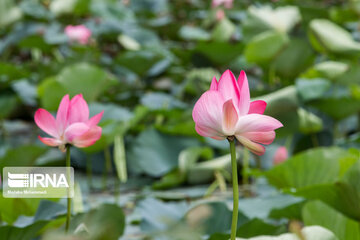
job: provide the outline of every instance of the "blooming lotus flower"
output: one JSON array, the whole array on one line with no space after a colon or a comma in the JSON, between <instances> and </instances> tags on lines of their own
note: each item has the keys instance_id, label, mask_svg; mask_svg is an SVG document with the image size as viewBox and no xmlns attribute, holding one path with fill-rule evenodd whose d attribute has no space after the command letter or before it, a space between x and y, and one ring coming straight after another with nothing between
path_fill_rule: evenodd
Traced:
<instances>
[{"instance_id":1,"label":"blooming lotus flower","mask_svg":"<svg viewBox=\"0 0 360 240\"><path fill-rule=\"evenodd\" d=\"M229 9L233 7L233 0L213 0L212 3L212 7L215 8L223 4L223 5L226 6L224 7Z\"/></svg>"},{"instance_id":2,"label":"blooming lotus flower","mask_svg":"<svg viewBox=\"0 0 360 240\"><path fill-rule=\"evenodd\" d=\"M269 116L263 115L267 104L265 101L259 100L250 102L250 95L247 78L245 72L241 71L238 81L234 76L230 70L226 70L222 75L218 83L215 77L212 80L210 89L204 93L196 103L194 107L192 115L195 122L195 128L198 134L205 137L210 137L214 139L221 140L230 137L235 137L244 146L257 155L263 155L266 149L261 144L267 145L273 142L275 135L274 130L283 126L278 120Z\"/></svg>"},{"instance_id":3,"label":"blooming lotus flower","mask_svg":"<svg viewBox=\"0 0 360 240\"><path fill-rule=\"evenodd\" d=\"M91 32L86 26L82 25L72 26L73 25L68 25L65 29L65 33L72 41L76 41L81 44L87 44L89 39L90 38L92 33Z\"/></svg>"},{"instance_id":4,"label":"blooming lotus flower","mask_svg":"<svg viewBox=\"0 0 360 240\"><path fill-rule=\"evenodd\" d=\"M47 110L39 108L36 112L34 118L38 127L51 136L51 138L38 136L39 139L45 144L49 146L57 146L64 152L66 144L70 144L80 148L87 147L94 144L101 136L102 128L97 126L103 114L103 111L89 119L89 109L87 103L83 98L82 94L78 94L70 100L69 95L65 95L62 99L56 115L56 120Z\"/></svg>"},{"instance_id":5,"label":"blooming lotus flower","mask_svg":"<svg viewBox=\"0 0 360 240\"><path fill-rule=\"evenodd\" d=\"M219 8L216 12L216 19L217 21L221 21L223 18L224 20L225 14L224 10L220 9Z\"/></svg>"},{"instance_id":6,"label":"blooming lotus flower","mask_svg":"<svg viewBox=\"0 0 360 240\"><path fill-rule=\"evenodd\" d=\"M286 147L282 146L278 148L275 153L273 159L273 164L276 165L277 165L287 160L288 158L288 152Z\"/></svg>"}]
</instances>

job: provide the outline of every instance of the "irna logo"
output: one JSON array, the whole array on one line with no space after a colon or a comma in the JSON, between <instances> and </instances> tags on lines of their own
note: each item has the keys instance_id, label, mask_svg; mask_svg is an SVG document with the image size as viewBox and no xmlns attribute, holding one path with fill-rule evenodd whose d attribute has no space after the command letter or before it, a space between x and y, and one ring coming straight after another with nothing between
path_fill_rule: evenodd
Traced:
<instances>
[{"instance_id":1,"label":"irna logo","mask_svg":"<svg viewBox=\"0 0 360 240\"><path fill-rule=\"evenodd\" d=\"M3 174L4 179L3 184L3 196L9 198L59 198L68 196L73 197L74 193L74 169L70 167L3 167Z\"/></svg>"},{"instance_id":2,"label":"irna logo","mask_svg":"<svg viewBox=\"0 0 360 240\"><path fill-rule=\"evenodd\" d=\"M17 174L8 172L8 186L12 188L28 188L26 187L34 188L41 187L45 188L50 186L55 188L64 187L69 187L69 185L66 179L65 174L44 174L40 173L34 174Z\"/></svg>"}]
</instances>

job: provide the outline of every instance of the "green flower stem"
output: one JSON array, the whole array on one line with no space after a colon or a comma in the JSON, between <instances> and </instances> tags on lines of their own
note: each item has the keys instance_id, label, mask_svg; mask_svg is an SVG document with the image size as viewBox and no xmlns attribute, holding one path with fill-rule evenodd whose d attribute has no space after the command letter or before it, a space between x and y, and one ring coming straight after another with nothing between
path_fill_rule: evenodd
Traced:
<instances>
[{"instance_id":1,"label":"green flower stem","mask_svg":"<svg viewBox=\"0 0 360 240\"><path fill-rule=\"evenodd\" d=\"M92 162L91 158L89 154L87 154L86 163L86 174L87 176L88 184L90 187L91 190L93 186L92 179Z\"/></svg>"},{"instance_id":2,"label":"green flower stem","mask_svg":"<svg viewBox=\"0 0 360 240\"><path fill-rule=\"evenodd\" d=\"M120 198L120 184L121 186L119 178L115 178L115 188L114 192L115 198L115 202L118 203Z\"/></svg>"},{"instance_id":3,"label":"green flower stem","mask_svg":"<svg viewBox=\"0 0 360 240\"><path fill-rule=\"evenodd\" d=\"M70 193L70 189L69 187L67 194L68 194L67 199L67 211L66 220L65 231L68 232L70 224L71 212L71 202ZM70 156L70 145L66 146L66 159L67 175L67 179L70 180L70 169L71 165Z\"/></svg>"},{"instance_id":4,"label":"green flower stem","mask_svg":"<svg viewBox=\"0 0 360 240\"><path fill-rule=\"evenodd\" d=\"M243 178L244 194L245 197L250 197L251 195L250 189L249 186L249 162L250 154L248 149L247 148L243 148L243 167L242 174Z\"/></svg>"},{"instance_id":5,"label":"green flower stem","mask_svg":"<svg viewBox=\"0 0 360 240\"><path fill-rule=\"evenodd\" d=\"M236 238L237 225L238 217L238 208L239 196L238 183L237 168L237 164L235 148L235 141L234 137L228 137L228 139L230 146L231 157L232 171L233 194L233 212L232 216L231 235L231 240L235 240Z\"/></svg>"},{"instance_id":6,"label":"green flower stem","mask_svg":"<svg viewBox=\"0 0 360 240\"><path fill-rule=\"evenodd\" d=\"M314 147L319 147L320 146L319 143L317 136L317 134L315 133L313 133L309 136L311 136L311 139Z\"/></svg>"},{"instance_id":7,"label":"green flower stem","mask_svg":"<svg viewBox=\"0 0 360 240\"><path fill-rule=\"evenodd\" d=\"M333 133L334 137L334 141L335 141L341 138L342 136L342 134L339 128L339 123L337 120L334 124L334 131L333 129L334 135Z\"/></svg>"},{"instance_id":8,"label":"green flower stem","mask_svg":"<svg viewBox=\"0 0 360 240\"><path fill-rule=\"evenodd\" d=\"M284 145L288 150L291 149L292 144L293 140L293 136L291 136L287 137L287 138Z\"/></svg>"},{"instance_id":9,"label":"green flower stem","mask_svg":"<svg viewBox=\"0 0 360 240\"><path fill-rule=\"evenodd\" d=\"M260 157L257 155L253 156L255 157L256 167L259 171L260 170L262 169L262 163Z\"/></svg>"},{"instance_id":10,"label":"green flower stem","mask_svg":"<svg viewBox=\"0 0 360 240\"><path fill-rule=\"evenodd\" d=\"M249 178L248 174L249 170L249 153L247 149L245 147L243 150L243 173L242 171L243 177L243 183L245 186L246 188L249 183Z\"/></svg>"},{"instance_id":11,"label":"green flower stem","mask_svg":"<svg viewBox=\"0 0 360 240\"><path fill-rule=\"evenodd\" d=\"M110 174L112 170L111 161L111 157L110 148L107 146L104 150L104 156L105 160L104 164L103 181L103 190L106 190L108 182L108 178L109 172Z\"/></svg>"}]
</instances>

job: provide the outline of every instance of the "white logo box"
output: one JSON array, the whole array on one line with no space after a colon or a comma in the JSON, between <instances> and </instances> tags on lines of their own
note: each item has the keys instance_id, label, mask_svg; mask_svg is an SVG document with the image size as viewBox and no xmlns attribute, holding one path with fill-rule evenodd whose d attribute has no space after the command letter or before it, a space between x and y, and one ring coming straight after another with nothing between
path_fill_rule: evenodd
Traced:
<instances>
[{"instance_id":1,"label":"white logo box","mask_svg":"<svg viewBox=\"0 0 360 240\"><path fill-rule=\"evenodd\" d=\"M72 167L66 168L68 167L3 167L3 196L6 198L57 198L68 197L72 198L74 195L74 170Z\"/></svg>"}]
</instances>

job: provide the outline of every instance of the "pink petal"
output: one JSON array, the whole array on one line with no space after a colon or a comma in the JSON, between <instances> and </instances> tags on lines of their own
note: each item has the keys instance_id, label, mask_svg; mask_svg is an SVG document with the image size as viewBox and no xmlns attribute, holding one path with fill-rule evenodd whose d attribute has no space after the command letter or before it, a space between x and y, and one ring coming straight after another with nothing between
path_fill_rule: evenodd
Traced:
<instances>
[{"instance_id":1,"label":"pink petal","mask_svg":"<svg viewBox=\"0 0 360 240\"><path fill-rule=\"evenodd\" d=\"M248 114L250 106L250 95L247 77L246 78L246 73L243 71L242 70L239 76L238 81L238 83L237 81L240 91L240 96L238 105L239 109L239 115L242 116L246 114Z\"/></svg>"},{"instance_id":2,"label":"pink petal","mask_svg":"<svg viewBox=\"0 0 360 240\"><path fill-rule=\"evenodd\" d=\"M95 115L90 119L87 121L87 125L90 127L95 126L99 123L103 115L104 111L100 112L100 113Z\"/></svg>"},{"instance_id":3,"label":"pink petal","mask_svg":"<svg viewBox=\"0 0 360 240\"><path fill-rule=\"evenodd\" d=\"M244 137L239 135L235 135L237 139L243 146L247 148L252 152L257 155L263 155L265 152L265 147L257 143L255 143L248 139Z\"/></svg>"},{"instance_id":4,"label":"pink petal","mask_svg":"<svg viewBox=\"0 0 360 240\"><path fill-rule=\"evenodd\" d=\"M69 125L77 122L87 122L89 118L89 109L87 104L85 100L83 99L82 94L78 94L71 99L70 104L69 114L68 119L68 123Z\"/></svg>"},{"instance_id":5,"label":"pink petal","mask_svg":"<svg viewBox=\"0 0 360 240\"><path fill-rule=\"evenodd\" d=\"M278 148L274 155L273 162L274 166L275 165L279 164L287 160L288 158L288 152L286 147L282 146Z\"/></svg>"},{"instance_id":6,"label":"pink petal","mask_svg":"<svg viewBox=\"0 0 360 240\"><path fill-rule=\"evenodd\" d=\"M94 126L91 128L86 132L80 136L75 137L73 140L74 147L75 146L80 148L87 147L93 145L96 141L100 139L102 131L102 128L98 126Z\"/></svg>"},{"instance_id":7,"label":"pink petal","mask_svg":"<svg viewBox=\"0 0 360 240\"><path fill-rule=\"evenodd\" d=\"M233 7L233 0L225 0L224 3L225 8L230 9Z\"/></svg>"},{"instance_id":8,"label":"pink petal","mask_svg":"<svg viewBox=\"0 0 360 240\"><path fill-rule=\"evenodd\" d=\"M213 136L210 138L217 140L225 140L226 137L214 136Z\"/></svg>"},{"instance_id":9,"label":"pink petal","mask_svg":"<svg viewBox=\"0 0 360 240\"><path fill-rule=\"evenodd\" d=\"M66 26L64 31L66 35L70 35L72 30L74 29L74 27L70 25L69 25L67 26Z\"/></svg>"},{"instance_id":10,"label":"pink petal","mask_svg":"<svg viewBox=\"0 0 360 240\"><path fill-rule=\"evenodd\" d=\"M87 124L83 123L75 123L66 128L65 132L65 136L66 142L71 143L72 143L74 138L83 134L89 130L90 128Z\"/></svg>"},{"instance_id":11,"label":"pink petal","mask_svg":"<svg viewBox=\"0 0 360 240\"><path fill-rule=\"evenodd\" d=\"M223 0L212 0L212 7L214 8L222 4Z\"/></svg>"},{"instance_id":12,"label":"pink petal","mask_svg":"<svg viewBox=\"0 0 360 240\"><path fill-rule=\"evenodd\" d=\"M231 99L230 99L224 103L223 108L223 129L226 136L231 136L235 134L236 126L238 119L238 115L236 110L233 104L233 100Z\"/></svg>"},{"instance_id":13,"label":"pink petal","mask_svg":"<svg viewBox=\"0 0 360 240\"><path fill-rule=\"evenodd\" d=\"M222 140L226 138L225 137L221 132L219 132L215 129L209 127L198 125L196 123L195 128L196 132L200 135L206 137L210 137L214 138L218 140Z\"/></svg>"},{"instance_id":14,"label":"pink petal","mask_svg":"<svg viewBox=\"0 0 360 240\"><path fill-rule=\"evenodd\" d=\"M238 85L235 78L233 74L230 70L226 70L222 75L219 81L218 86L218 90L222 95L225 101L232 99L235 106L238 106L239 102L240 94Z\"/></svg>"},{"instance_id":15,"label":"pink petal","mask_svg":"<svg viewBox=\"0 0 360 240\"><path fill-rule=\"evenodd\" d=\"M35 114L34 119L38 127L51 136L56 137L58 137L58 132L55 119L49 112L44 109L38 109Z\"/></svg>"},{"instance_id":16,"label":"pink petal","mask_svg":"<svg viewBox=\"0 0 360 240\"><path fill-rule=\"evenodd\" d=\"M247 132L265 132L272 131L283 126L278 120L269 116L258 114L247 114L249 115L242 116L239 118L237 126L237 134L241 134Z\"/></svg>"},{"instance_id":17,"label":"pink petal","mask_svg":"<svg viewBox=\"0 0 360 240\"><path fill-rule=\"evenodd\" d=\"M53 146L52 147L61 145L63 144L62 141L59 140L54 138L43 138L40 136L38 136L39 140L45 144L49 146Z\"/></svg>"},{"instance_id":18,"label":"pink petal","mask_svg":"<svg viewBox=\"0 0 360 240\"><path fill-rule=\"evenodd\" d=\"M195 122L200 128L210 128L215 130L220 133L222 132L222 109L224 101L222 96L219 92L215 91L206 91L200 98L196 103L193 110L192 115Z\"/></svg>"},{"instance_id":19,"label":"pink petal","mask_svg":"<svg viewBox=\"0 0 360 240\"><path fill-rule=\"evenodd\" d=\"M59 106L56 117L56 122L59 133L59 135L63 135L64 131L67 126L68 117L70 100L69 99L69 95L65 95L62 99Z\"/></svg>"},{"instance_id":20,"label":"pink petal","mask_svg":"<svg viewBox=\"0 0 360 240\"><path fill-rule=\"evenodd\" d=\"M224 20L225 14L224 10L220 9L219 8L216 12L216 19L217 21L221 21L223 18Z\"/></svg>"},{"instance_id":21,"label":"pink petal","mask_svg":"<svg viewBox=\"0 0 360 240\"><path fill-rule=\"evenodd\" d=\"M85 45L88 43L88 37L84 36L86 37L83 36L81 37L80 37L78 41L79 41L80 44Z\"/></svg>"},{"instance_id":22,"label":"pink petal","mask_svg":"<svg viewBox=\"0 0 360 240\"><path fill-rule=\"evenodd\" d=\"M246 132L240 135L244 137L245 137L254 142L255 142L267 145L272 143L274 141L275 137L276 136L275 131L270 131L266 132Z\"/></svg>"},{"instance_id":23,"label":"pink petal","mask_svg":"<svg viewBox=\"0 0 360 240\"><path fill-rule=\"evenodd\" d=\"M218 83L215 76L214 76L211 83L209 91L210 90L216 90L214 91L218 90Z\"/></svg>"},{"instance_id":24,"label":"pink petal","mask_svg":"<svg viewBox=\"0 0 360 240\"><path fill-rule=\"evenodd\" d=\"M266 108L267 104L265 101L261 100L255 100L250 103L250 107L248 115L249 114L255 113L259 114L263 114Z\"/></svg>"},{"instance_id":25,"label":"pink petal","mask_svg":"<svg viewBox=\"0 0 360 240\"><path fill-rule=\"evenodd\" d=\"M82 44L87 44L90 37L92 33L91 32L86 26L82 25L72 26L70 25L65 28L65 34L72 40L77 41Z\"/></svg>"}]
</instances>

